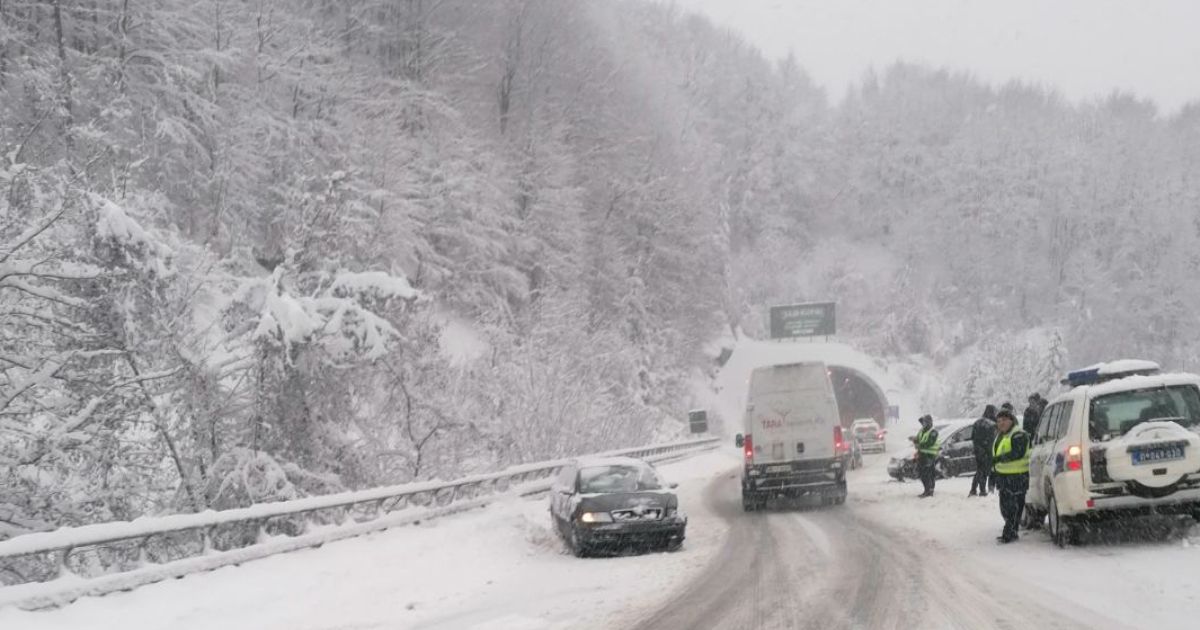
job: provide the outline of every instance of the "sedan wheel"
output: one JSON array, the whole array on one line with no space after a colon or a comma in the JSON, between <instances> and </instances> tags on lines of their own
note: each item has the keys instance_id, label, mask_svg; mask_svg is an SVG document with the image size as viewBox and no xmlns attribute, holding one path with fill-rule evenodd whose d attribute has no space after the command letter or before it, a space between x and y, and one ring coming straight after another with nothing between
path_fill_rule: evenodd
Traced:
<instances>
[{"instance_id":1,"label":"sedan wheel","mask_svg":"<svg viewBox=\"0 0 1200 630\"><path fill-rule=\"evenodd\" d=\"M939 479L949 479L951 471L946 461L939 459L935 464L935 472Z\"/></svg>"},{"instance_id":2,"label":"sedan wheel","mask_svg":"<svg viewBox=\"0 0 1200 630\"><path fill-rule=\"evenodd\" d=\"M569 547L573 555L578 558L583 558L589 556L588 549L579 540L576 532L574 528L571 528L568 540Z\"/></svg>"}]
</instances>

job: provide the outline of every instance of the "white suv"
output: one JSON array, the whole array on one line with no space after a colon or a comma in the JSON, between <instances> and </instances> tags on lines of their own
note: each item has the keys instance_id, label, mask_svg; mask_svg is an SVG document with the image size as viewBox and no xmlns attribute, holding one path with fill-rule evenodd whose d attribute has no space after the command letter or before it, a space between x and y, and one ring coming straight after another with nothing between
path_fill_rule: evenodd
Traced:
<instances>
[{"instance_id":1,"label":"white suv","mask_svg":"<svg viewBox=\"0 0 1200 630\"><path fill-rule=\"evenodd\" d=\"M1073 388L1052 400L1043 413L1032 443L1026 513L1028 524L1038 525L1047 516L1050 535L1059 546L1077 542L1087 523L1119 517L1155 513L1189 514L1200 520L1200 390L1200 376L1189 374L1160 374L1156 363L1128 360L1094 366L1071 373L1063 383Z\"/></svg>"}]
</instances>

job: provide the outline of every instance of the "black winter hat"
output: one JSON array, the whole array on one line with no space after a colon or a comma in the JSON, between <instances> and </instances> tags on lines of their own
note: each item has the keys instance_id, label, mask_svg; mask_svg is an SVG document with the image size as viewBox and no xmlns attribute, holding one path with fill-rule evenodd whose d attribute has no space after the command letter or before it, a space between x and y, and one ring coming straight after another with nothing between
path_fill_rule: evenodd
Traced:
<instances>
[{"instance_id":1,"label":"black winter hat","mask_svg":"<svg viewBox=\"0 0 1200 630\"><path fill-rule=\"evenodd\" d=\"M1016 421L1015 415L1008 409L1003 409L997 414L996 419L998 420L1001 418L1007 418L1015 423Z\"/></svg>"},{"instance_id":2,"label":"black winter hat","mask_svg":"<svg viewBox=\"0 0 1200 630\"><path fill-rule=\"evenodd\" d=\"M1006 402L1001 405L1002 410L1013 411L1014 407L1011 402Z\"/></svg>"}]
</instances>

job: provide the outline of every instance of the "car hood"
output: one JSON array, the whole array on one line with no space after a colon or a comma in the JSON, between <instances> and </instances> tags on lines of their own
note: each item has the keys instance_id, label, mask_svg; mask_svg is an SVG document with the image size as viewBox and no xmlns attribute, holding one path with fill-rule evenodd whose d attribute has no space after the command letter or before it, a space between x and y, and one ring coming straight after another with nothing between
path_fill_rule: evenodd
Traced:
<instances>
[{"instance_id":1,"label":"car hood","mask_svg":"<svg viewBox=\"0 0 1200 630\"><path fill-rule=\"evenodd\" d=\"M580 496L580 507L581 511L600 512L608 512L639 507L650 509L664 509L677 507L678 503L676 496L668 492L652 491L648 492L615 493L607 494L589 494Z\"/></svg>"}]
</instances>

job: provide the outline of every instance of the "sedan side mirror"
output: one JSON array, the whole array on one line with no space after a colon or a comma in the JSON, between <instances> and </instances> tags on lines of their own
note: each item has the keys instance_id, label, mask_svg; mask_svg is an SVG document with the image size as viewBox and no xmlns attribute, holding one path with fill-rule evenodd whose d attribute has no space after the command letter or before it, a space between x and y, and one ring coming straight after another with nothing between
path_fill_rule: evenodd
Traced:
<instances>
[{"instance_id":1,"label":"sedan side mirror","mask_svg":"<svg viewBox=\"0 0 1200 630\"><path fill-rule=\"evenodd\" d=\"M744 443L744 438L743 434L738 433L735 437L735 446L739 448L743 447Z\"/></svg>"},{"instance_id":2,"label":"sedan side mirror","mask_svg":"<svg viewBox=\"0 0 1200 630\"><path fill-rule=\"evenodd\" d=\"M668 485L669 489L677 489L679 486L679 484L677 483L671 483Z\"/></svg>"}]
</instances>

